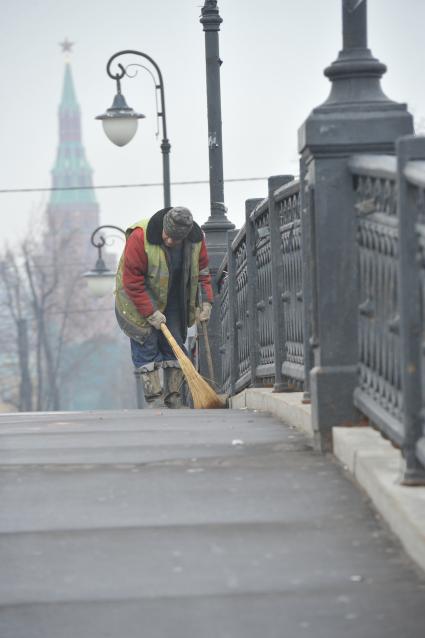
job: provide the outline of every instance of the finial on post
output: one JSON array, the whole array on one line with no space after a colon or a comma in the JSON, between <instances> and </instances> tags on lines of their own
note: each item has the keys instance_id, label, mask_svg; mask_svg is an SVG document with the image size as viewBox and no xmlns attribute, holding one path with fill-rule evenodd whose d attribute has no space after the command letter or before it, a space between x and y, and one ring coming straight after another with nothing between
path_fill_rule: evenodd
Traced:
<instances>
[{"instance_id":1,"label":"finial on post","mask_svg":"<svg viewBox=\"0 0 425 638\"><path fill-rule=\"evenodd\" d=\"M324 74L333 84L330 96L323 107L349 103L383 102L392 103L383 92L380 84L380 80L388 68L372 55L371 51L367 47L367 0L342 0L343 40L343 47L335 61L325 69Z\"/></svg>"},{"instance_id":2,"label":"finial on post","mask_svg":"<svg viewBox=\"0 0 425 638\"><path fill-rule=\"evenodd\" d=\"M363 48L367 48L367 0L343 0L343 5L342 9L343 17L343 49Z\"/></svg>"},{"instance_id":3,"label":"finial on post","mask_svg":"<svg viewBox=\"0 0 425 638\"><path fill-rule=\"evenodd\" d=\"M205 0L204 5L201 10L201 15L200 22L202 23L204 31L220 31L220 25L223 20L219 14L219 10L217 4L217 0Z\"/></svg>"}]
</instances>

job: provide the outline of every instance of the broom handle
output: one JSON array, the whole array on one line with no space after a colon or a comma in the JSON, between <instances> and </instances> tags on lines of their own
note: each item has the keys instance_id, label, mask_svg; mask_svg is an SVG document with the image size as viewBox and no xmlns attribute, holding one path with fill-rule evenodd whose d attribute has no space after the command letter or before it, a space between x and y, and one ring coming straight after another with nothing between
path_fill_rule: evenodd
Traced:
<instances>
[{"instance_id":1,"label":"broom handle","mask_svg":"<svg viewBox=\"0 0 425 638\"><path fill-rule=\"evenodd\" d=\"M201 322L203 334L206 353L207 363L208 364L209 376L212 382L215 384L214 370L213 365L210 346L207 328L207 324L206 320Z\"/></svg>"},{"instance_id":2,"label":"broom handle","mask_svg":"<svg viewBox=\"0 0 425 638\"><path fill-rule=\"evenodd\" d=\"M183 357L187 358L185 354L178 344L168 328L164 322L160 326L161 330L172 348L174 353L179 360L182 356ZM207 361L208 365L209 373L211 379L213 383L215 383L213 366L211 353L207 329L206 322L201 322L206 350Z\"/></svg>"},{"instance_id":3,"label":"broom handle","mask_svg":"<svg viewBox=\"0 0 425 638\"><path fill-rule=\"evenodd\" d=\"M161 330L169 343L172 347L173 351L177 358L181 357L185 357L187 358L185 354L178 344L168 328L164 322L160 326Z\"/></svg>"}]
</instances>

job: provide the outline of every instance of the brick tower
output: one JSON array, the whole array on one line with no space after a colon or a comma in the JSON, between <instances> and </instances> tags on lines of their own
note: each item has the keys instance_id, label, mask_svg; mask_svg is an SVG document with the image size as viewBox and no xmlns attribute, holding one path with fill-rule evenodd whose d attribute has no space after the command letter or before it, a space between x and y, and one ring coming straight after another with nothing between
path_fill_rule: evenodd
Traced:
<instances>
[{"instance_id":1,"label":"brick tower","mask_svg":"<svg viewBox=\"0 0 425 638\"><path fill-rule=\"evenodd\" d=\"M64 190L52 191L46 210L49 229L54 231L56 238L66 239L72 247L72 253L84 269L91 266L94 259L94 250L89 241L91 233L99 224L99 207L95 197L95 192L92 188L76 189L92 186L92 170L87 160L82 138L80 109L77 101L69 59L65 63L65 68L62 95L58 113L59 121L59 140L55 162L51 172L53 188L73 187L77 190ZM73 44L65 40L61 45L64 52L68 54Z\"/></svg>"}]
</instances>

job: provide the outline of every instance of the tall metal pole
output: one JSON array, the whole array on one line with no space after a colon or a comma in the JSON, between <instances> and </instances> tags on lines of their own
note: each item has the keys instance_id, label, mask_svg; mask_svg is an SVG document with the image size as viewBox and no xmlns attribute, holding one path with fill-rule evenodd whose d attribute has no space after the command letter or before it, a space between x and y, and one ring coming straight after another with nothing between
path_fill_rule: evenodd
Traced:
<instances>
[{"instance_id":1,"label":"tall metal pole","mask_svg":"<svg viewBox=\"0 0 425 638\"><path fill-rule=\"evenodd\" d=\"M210 196L210 216L202 228L205 232L210 261L210 268L215 294L217 290L215 276L227 249L227 232L236 227L227 219L224 201L222 132L221 107L220 68L222 62L219 56L219 32L222 19L219 14L216 0L205 0L200 19L205 35L206 77L207 100L209 164ZM219 364L219 304L215 303L213 307L209 328L212 355L216 370L220 370ZM206 369L201 352L201 369Z\"/></svg>"},{"instance_id":2,"label":"tall metal pole","mask_svg":"<svg viewBox=\"0 0 425 638\"><path fill-rule=\"evenodd\" d=\"M215 229L225 231L232 229L234 225L227 220L224 202L222 133L221 108L220 68L222 62L219 56L219 32L222 21L217 5L217 0L205 0L200 19L205 35L206 73L207 95L208 128L209 166L211 215L204 226L205 232Z\"/></svg>"}]
</instances>

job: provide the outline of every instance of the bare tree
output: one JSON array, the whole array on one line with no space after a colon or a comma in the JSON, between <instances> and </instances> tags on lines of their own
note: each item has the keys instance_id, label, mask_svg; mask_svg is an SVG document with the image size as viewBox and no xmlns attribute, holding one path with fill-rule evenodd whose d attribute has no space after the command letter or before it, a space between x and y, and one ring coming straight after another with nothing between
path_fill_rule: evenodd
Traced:
<instances>
[{"instance_id":1,"label":"bare tree","mask_svg":"<svg viewBox=\"0 0 425 638\"><path fill-rule=\"evenodd\" d=\"M0 261L0 278L10 318L15 326L15 339L19 373L20 380L18 397L14 399L13 393L8 396L8 401L15 405L19 411L31 411L33 402L33 386L31 378L29 360L28 319L28 297L26 288L14 254L8 249L5 254L4 259Z\"/></svg>"},{"instance_id":2,"label":"bare tree","mask_svg":"<svg viewBox=\"0 0 425 638\"><path fill-rule=\"evenodd\" d=\"M99 397L102 393L98 381L103 378L106 402L111 394L105 388L114 387L116 371L106 366L97 367L96 358L102 353L106 353L111 344L118 345L118 330L115 325L112 300L97 300L90 297L81 275L87 270L87 256L84 251L89 239L76 229L63 229L51 219L47 230L39 229L32 222L30 235L13 251L6 249L0 257L0 303L9 321L0 322L0 342L6 343L1 352L0 362L3 391L0 386L0 395L19 410L59 410L73 397L78 386L78 377L93 366L97 376L93 378Z\"/></svg>"}]
</instances>

